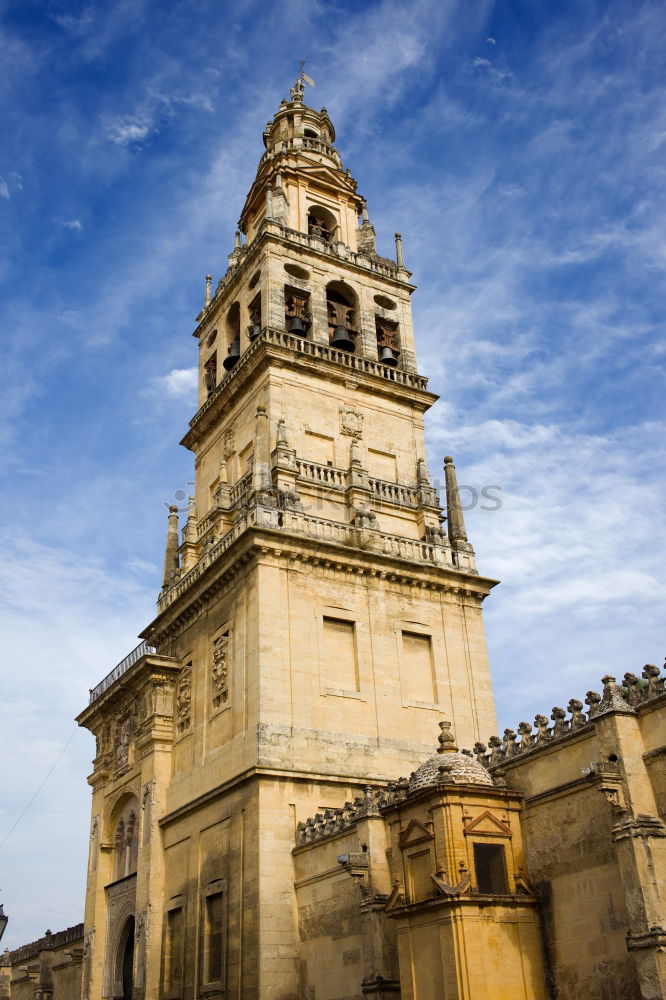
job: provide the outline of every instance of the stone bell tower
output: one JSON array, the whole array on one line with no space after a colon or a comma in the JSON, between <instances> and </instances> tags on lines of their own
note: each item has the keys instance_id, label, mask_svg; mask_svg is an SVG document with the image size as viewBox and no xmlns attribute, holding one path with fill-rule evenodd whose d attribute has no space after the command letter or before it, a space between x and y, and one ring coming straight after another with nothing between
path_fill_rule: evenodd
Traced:
<instances>
[{"instance_id":1,"label":"stone bell tower","mask_svg":"<svg viewBox=\"0 0 666 1000\"><path fill-rule=\"evenodd\" d=\"M199 407L182 442L194 455L197 487L181 532L176 508L169 515L164 576L156 617L143 633L144 643L91 692L91 703L78 719L98 736L93 787L93 826L86 915L85 997L257 997L285 1000L299 997L299 953L292 853L298 823L326 807L340 807L368 783L381 784L430 757L433 728L441 718L452 722L462 743L470 745L496 728L480 605L495 582L478 575L457 499L454 467L446 458L447 527L425 459L424 414L436 399L417 370L410 302L413 289L397 234L395 260L379 256L364 201L334 145L335 133L327 111L307 108L300 78L264 131L265 151L241 214L235 245L214 294L208 277L205 306L198 317Z\"/></svg>"}]
</instances>

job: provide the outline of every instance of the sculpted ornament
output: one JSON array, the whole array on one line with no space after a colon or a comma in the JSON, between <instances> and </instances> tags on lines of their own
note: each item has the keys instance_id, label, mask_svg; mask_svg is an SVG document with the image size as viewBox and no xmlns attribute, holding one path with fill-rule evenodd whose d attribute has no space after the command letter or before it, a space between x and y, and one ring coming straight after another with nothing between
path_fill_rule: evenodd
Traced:
<instances>
[{"instance_id":1,"label":"sculpted ornament","mask_svg":"<svg viewBox=\"0 0 666 1000\"><path fill-rule=\"evenodd\" d=\"M340 425L342 434L358 439L362 438L363 424L363 414L351 408L343 407L340 408Z\"/></svg>"},{"instance_id":2,"label":"sculpted ornament","mask_svg":"<svg viewBox=\"0 0 666 1000\"><path fill-rule=\"evenodd\" d=\"M223 445L223 450L224 458L228 461L231 456L235 453L235 440L234 425L232 424L224 430Z\"/></svg>"},{"instance_id":3,"label":"sculpted ornament","mask_svg":"<svg viewBox=\"0 0 666 1000\"><path fill-rule=\"evenodd\" d=\"M119 728L118 738L116 746L116 768L119 769L127 766L129 762L129 749L131 730L131 720L130 716L126 716L120 723Z\"/></svg>"},{"instance_id":4,"label":"sculpted ornament","mask_svg":"<svg viewBox=\"0 0 666 1000\"><path fill-rule=\"evenodd\" d=\"M176 708L176 723L178 732L183 733L190 727L191 719L191 685L192 681L191 670L191 666L184 668L180 675L176 692L175 706Z\"/></svg>"},{"instance_id":5,"label":"sculpted ornament","mask_svg":"<svg viewBox=\"0 0 666 1000\"><path fill-rule=\"evenodd\" d=\"M226 703L228 698L228 679L229 635L228 631L213 641L212 688L212 696L213 706L217 708Z\"/></svg>"}]
</instances>

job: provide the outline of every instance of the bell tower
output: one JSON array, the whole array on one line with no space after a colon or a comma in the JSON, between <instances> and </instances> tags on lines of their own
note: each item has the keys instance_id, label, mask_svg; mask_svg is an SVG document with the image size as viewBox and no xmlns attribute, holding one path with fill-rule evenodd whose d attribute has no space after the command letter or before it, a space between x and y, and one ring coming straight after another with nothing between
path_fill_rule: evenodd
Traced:
<instances>
[{"instance_id":1,"label":"bell tower","mask_svg":"<svg viewBox=\"0 0 666 1000\"><path fill-rule=\"evenodd\" d=\"M296 997L300 994L292 851L297 823L326 808L339 808L370 782L377 785L410 771L431 754L432 731L441 718L452 722L461 742L469 746L496 727L480 605L495 582L478 574L458 501L454 467L446 458L447 514L445 518L425 460L424 415L436 400L417 368L410 301L413 290L398 233L395 260L377 254L375 232L354 179L342 163L328 112L307 107L300 78L264 131L265 150L243 209L228 267L213 292L211 277L194 333L199 349L198 409L182 442L194 455L196 487L181 531L176 508L169 515L163 584L154 621L143 631L144 644L99 685L79 720L99 737L93 784L94 847L101 857L89 870L86 927L90 948L86 997L114 996L126 936L114 913L136 920L133 997ZM131 814L133 873L117 878L117 823Z\"/></svg>"}]
</instances>

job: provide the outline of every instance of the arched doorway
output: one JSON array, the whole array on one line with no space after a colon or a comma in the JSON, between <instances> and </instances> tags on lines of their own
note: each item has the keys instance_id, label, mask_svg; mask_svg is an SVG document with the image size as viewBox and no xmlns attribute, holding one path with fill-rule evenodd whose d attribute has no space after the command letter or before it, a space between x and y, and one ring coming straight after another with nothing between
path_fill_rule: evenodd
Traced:
<instances>
[{"instance_id":1,"label":"arched doorway","mask_svg":"<svg viewBox=\"0 0 666 1000\"><path fill-rule=\"evenodd\" d=\"M121 966L122 1000L133 1000L133 976L134 954L135 920L133 916L128 919L121 942Z\"/></svg>"}]
</instances>

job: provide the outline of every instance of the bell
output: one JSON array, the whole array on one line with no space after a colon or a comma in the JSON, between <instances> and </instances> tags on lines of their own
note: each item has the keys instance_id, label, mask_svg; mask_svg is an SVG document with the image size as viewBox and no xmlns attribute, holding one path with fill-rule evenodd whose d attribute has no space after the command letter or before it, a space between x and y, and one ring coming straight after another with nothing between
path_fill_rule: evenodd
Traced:
<instances>
[{"instance_id":1,"label":"bell","mask_svg":"<svg viewBox=\"0 0 666 1000\"><path fill-rule=\"evenodd\" d=\"M382 364L393 367L397 366L397 359L392 349L388 346L382 346L379 351L379 360Z\"/></svg>"},{"instance_id":2,"label":"bell","mask_svg":"<svg viewBox=\"0 0 666 1000\"><path fill-rule=\"evenodd\" d=\"M330 342L330 347L336 349L352 352L355 350L355 342L350 338L349 331L345 328L337 327L334 332Z\"/></svg>"},{"instance_id":3,"label":"bell","mask_svg":"<svg viewBox=\"0 0 666 1000\"><path fill-rule=\"evenodd\" d=\"M261 324L253 324L248 327L248 337L251 342L260 335L261 331Z\"/></svg>"},{"instance_id":4,"label":"bell","mask_svg":"<svg viewBox=\"0 0 666 1000\"><path fill-rule=\"evenodd\" d=\"M295 316L290 318L289 331L298 335L305 335L306 331L306 328L301 317L299 316Z\"/></svg>"},{"instance_id":5,"label":"bell","mask_svg":"<svg viewBox=\"0 0 666 1000\"><path fill-rule=\"evenodd\" d=\"M229 348L227 357L223 360L223 366L228 372L232 369L240 358L240 342L238 337L231 344Z\"/></svg>"}]
</instances>

